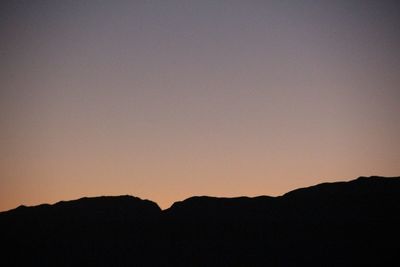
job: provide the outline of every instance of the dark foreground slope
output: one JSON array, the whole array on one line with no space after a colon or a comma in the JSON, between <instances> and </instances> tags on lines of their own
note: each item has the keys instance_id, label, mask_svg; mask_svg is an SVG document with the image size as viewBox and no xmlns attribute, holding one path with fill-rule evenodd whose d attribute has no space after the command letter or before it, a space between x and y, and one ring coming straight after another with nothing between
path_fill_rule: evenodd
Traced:
<instances>
[{"instance_id":1,"label":"dark foreground slope","mask_svg":"<svg viewBox=\"0 0 400 267\"><path fill-rule=\"evenodd\" d=\"M57 203L53 205L42 205L34 207L20 207L0 215L1 239L4 254L0 261L0 266L122 266L126 263L144 262L155 254L152 243L154 239L155 227L154 223L159 220L161 211L156 203L129 196L85 198L77 200Z\"/></svg>"},{"instance_id":2,"label":"dark foreground slope","mask_svg":"<svg viewBox=\"0 0 400 267\"><path fill-rule=\"evenodd\" d=\"M327 183L292 191L280 197L232 198L195 197L174 204L169 210L161 211L155 203L128 196L91 198L34 207L22 207L0 214L0 230L3 247L0 265L5 266L74 266L78 265L107 266L229 266L304 265L351 266L364 264L385 265L392 261L397 262L400 233L400 178L362 177L349 182Z\"/></svg>"}]
</instances>

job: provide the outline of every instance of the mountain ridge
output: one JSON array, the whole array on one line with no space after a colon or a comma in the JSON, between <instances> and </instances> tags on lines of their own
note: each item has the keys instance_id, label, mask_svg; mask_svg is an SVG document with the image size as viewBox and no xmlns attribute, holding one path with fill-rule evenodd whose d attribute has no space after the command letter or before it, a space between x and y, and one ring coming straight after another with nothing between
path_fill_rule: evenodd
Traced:
<instances>
[{"instance_id":1,"label":"mountain ridge","mask_svg":"<svg viewBox=\"0 0 400 267\"><path fill-rule=\"evenodd\" d=\"M227 198L223 197L195 196L174 203L170 208L163 210L154 202L127 195L119 196L86 197L70 201L61 201L52 205L46 204L30 207L21 207L0 213L0 234L5 245L0 260L1 266L70 266L83 265L106 266L264 266L325 265L330 266L385 265L396 260L400 237L400 177L381 177L371 176L343 182L324 183L309 187L296 189L277 197L264 196Z\"/></svg>"},{"instance_id":2,"label":"mountain ridge","mask_svg":"<svg viewBox=\"0 0 400 267\"><path fill-rule=\"evenodd\" d=\"M215 199L231 201L238 200L245 200L266 198L275 199L287 196L301 191L319 188L331 185L344 185L350 183L354 183L362 181L371 181L400 179L400 176L387 177L379 176L361 176L353 180L344 181L324 182L310 186L297 188L289 191L281 195L277 196L261 195L249 197L249 196L222 197L217 196L199 195L192 196L185 199L173 202L171 206L162 210L157 203L151 200L147 199L143 199L139 197L127 194L123 195L111 195L93 196L87 197L85 196L77 199L67 200L62 200L52 204L46 203L35 205L26 205L22 204L17 207L8 210L0 211L0 214L11 212L15 210L29 208L56 206L61 204L70 203L77 203L81 201L89 200L93 200L108 199L108 200L129 198L156 204L162 212L171 209L175 205L179 205L182 203L196 199Z\"/></svg>"}]
</instances>

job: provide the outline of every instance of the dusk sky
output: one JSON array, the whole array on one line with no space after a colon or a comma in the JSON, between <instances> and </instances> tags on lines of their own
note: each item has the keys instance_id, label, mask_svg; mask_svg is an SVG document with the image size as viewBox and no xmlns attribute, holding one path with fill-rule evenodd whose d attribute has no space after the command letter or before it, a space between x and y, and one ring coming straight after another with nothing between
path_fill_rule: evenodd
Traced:
<instances>
[{"instance_id":1,"label":"dusk sky","mask_svg":"<svg viewBox=\"0 0 400 267\"><path fill-rule=\"evenodd\" d=\"M233 196L280 195L290 190L319 183L353 179L359 176L400 176L400 5L398 1L305 1L262 1L170 0L150 1L11 1L0 1L0 211L23 205L34 205L91 196L128 194L155 201L164 209L174 202L194 195Z\"/></svg>"}]
</instances>

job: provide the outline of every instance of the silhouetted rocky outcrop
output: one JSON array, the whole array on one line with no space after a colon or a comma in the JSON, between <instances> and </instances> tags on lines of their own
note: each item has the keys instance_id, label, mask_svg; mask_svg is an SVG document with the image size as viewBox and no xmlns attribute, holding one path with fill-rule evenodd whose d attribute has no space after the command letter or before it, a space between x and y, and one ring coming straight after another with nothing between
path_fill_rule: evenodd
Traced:
<instances>
[{"instance_id":1,"label":"silhouetted rocky outcrop","mask_svg":"<svg viewBox=\"0 0 400 267\"><path fill-rule=\"evenodd\" d=\"M0 213L1 240L5 247L0 266L71 266L82 265L105 266L218 266L315 265L333 266L384 265L396 260L399 247L400 229L400 178L361 177L349 182L327 183L295 190L279 197L262 196L253 198L243 197L234 198L194 197L175 203L168 209L163 211L153 202L129 196L88 198L32 207L23 207Z\"/></svg>"}]
</instances>

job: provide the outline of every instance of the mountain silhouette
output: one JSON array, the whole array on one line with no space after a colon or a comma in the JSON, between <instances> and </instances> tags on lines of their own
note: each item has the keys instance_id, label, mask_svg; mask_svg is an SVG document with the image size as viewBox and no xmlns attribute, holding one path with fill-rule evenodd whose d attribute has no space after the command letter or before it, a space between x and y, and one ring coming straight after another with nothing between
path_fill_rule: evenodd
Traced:
<instances>
[{"instance_id":1,"label":"mountain silhouette","mask_svg":"<svg viewBox=\"0 0 400 267\"><path fill-rule=\"evenodd\" d=\"M32 207L21 206L15 209L0 213L0 232L3 246L0 266L75 266L79 265L102 266L281 266L317 265L322 266L387 265L396 261L399 248L400 229L400 177L360 177L348 182L325 183L292 191L278 197L270 196L225 198L203 196L190 198L173 204L169 209L161 210L156 203L130 196L84 198L76 200L59 202L53 205L46 204Z\"/></svg>"}]
</instances>

